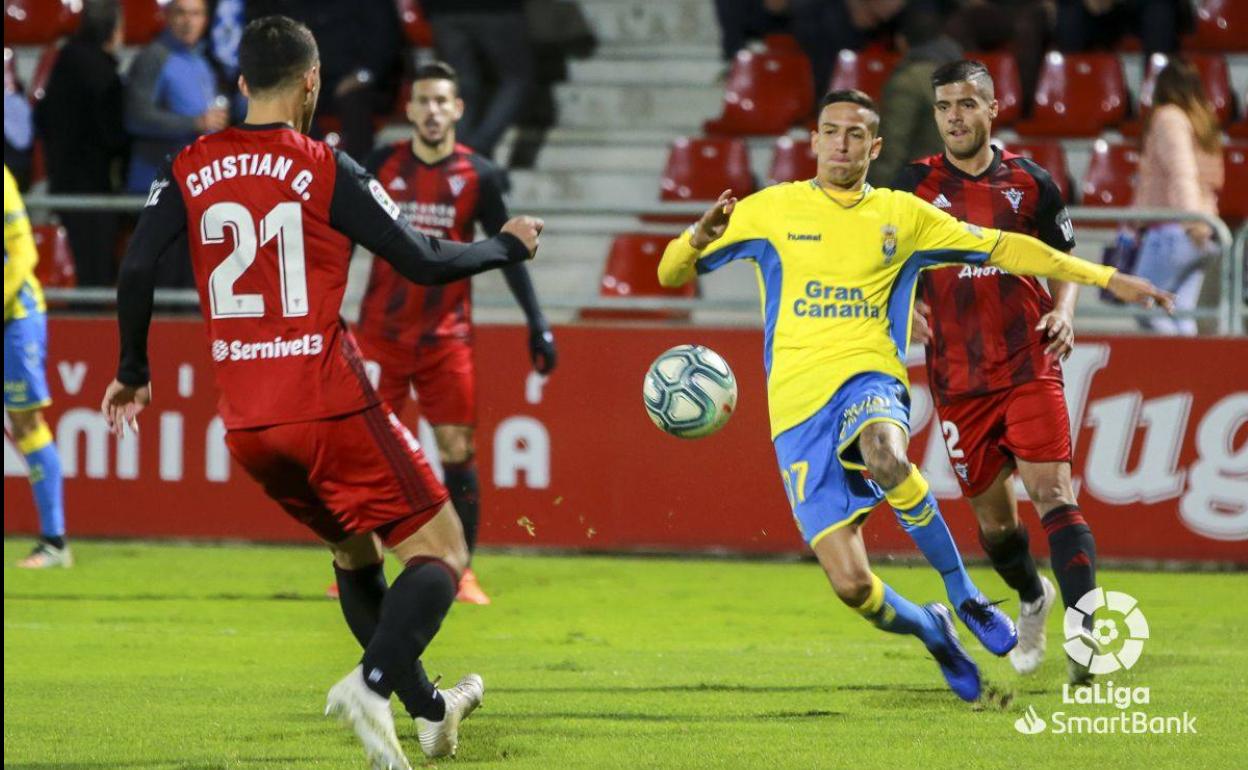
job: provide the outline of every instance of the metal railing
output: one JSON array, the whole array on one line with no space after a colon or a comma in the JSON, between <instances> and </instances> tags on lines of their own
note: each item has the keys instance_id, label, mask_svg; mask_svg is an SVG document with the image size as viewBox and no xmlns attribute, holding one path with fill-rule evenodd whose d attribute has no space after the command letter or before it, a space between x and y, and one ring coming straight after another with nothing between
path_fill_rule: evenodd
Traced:
<instances>
[{"instance_id":1,"label":"metal railing","mask_svg":"<svg viewBox=\"0 0 1248 770\"><path fill-rule=\"evenodd\" d=\"M1175 312L1178 318L1216 319L1218 334L1242 333L1245 315L1244 249L1248 244L1248 226L1241 228L1233 238L1224 220L1204 214L1160 209L1110 208L1073 206L1068 209L1072 222L1135 224L1153 222L1200 221L1211 226L1221 251L1219 301L1217 307ZM570 296L544 297L543 305L552 309L679 310L738 311L758 308L755 301L641 297L604 298L596 295ZM517 211L541 217L583 217L636 218L658 214L695 218L705 210L704 203L642 203L614 204L579 202L517 207ZM25 197L26 208L37 211L80 210L138 212L147 200L141 196L115 196L31 194ZM46 289L48 299L86 304L110 305L116 298L112 288ZM1100 318L1144 318L1159 312L1124 306L1080 307L1081 316ZM165 290L156 290L155 302L166 307L190 307L198 305L198 295L192 290ZM577 234L611 235L622 230L618 225L605 222L572 227ZM630 223L625 229L659 232L676 232L678 224ZM511 300L499 298L497 307L511 306ZM482 297L482 308L496 305Z\"/></svg>"}]
</instances>

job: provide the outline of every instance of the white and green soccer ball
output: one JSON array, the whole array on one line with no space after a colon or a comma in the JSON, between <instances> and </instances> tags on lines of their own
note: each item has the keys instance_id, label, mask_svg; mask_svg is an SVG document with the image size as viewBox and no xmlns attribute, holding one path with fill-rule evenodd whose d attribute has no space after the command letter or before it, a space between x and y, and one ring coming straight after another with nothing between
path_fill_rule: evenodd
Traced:
<instances>
[{"instance_id":1,"label":"white and green soccer ball","mask_svg":"<svg viewBox=\"0 0 1248 770\"><path fill-rule=\"evenodd\" d=\"M671 435L685 439L700 438L714 433L725 425L736 406L737 388L735 376L722 356L704 346L687 344L671 348L655 359L646 374L643 386L643 398L646 410L654 424Z\"/></svg>"}]
</instances>

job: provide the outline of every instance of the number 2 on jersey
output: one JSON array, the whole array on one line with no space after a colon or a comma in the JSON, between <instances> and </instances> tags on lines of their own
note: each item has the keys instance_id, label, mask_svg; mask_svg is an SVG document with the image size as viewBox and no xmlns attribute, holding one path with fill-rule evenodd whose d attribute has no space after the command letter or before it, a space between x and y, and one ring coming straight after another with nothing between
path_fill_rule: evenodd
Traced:
<instances>
[{"instance_id":1,"label":"number 2 on jersey","mask_svg":"<svg viewBox=\"0 0 1248 770\"><path fill-rule=\"evenodd\" d=\"M262 317L265 313L263 294L235 294L234 285L254 263L258 247L276 239L283 313L285 317L306 316L309 311L302 223L301 203L289 201L278 204L262 218L258 236L252 215L246 207L234 202L218 202L209 207L201 217L201 239L204 244L218 244L226 242L227 230L233 232L234 248L212 272L209 279L208 291L212 318Z\"/></svg>"}]
</instances>

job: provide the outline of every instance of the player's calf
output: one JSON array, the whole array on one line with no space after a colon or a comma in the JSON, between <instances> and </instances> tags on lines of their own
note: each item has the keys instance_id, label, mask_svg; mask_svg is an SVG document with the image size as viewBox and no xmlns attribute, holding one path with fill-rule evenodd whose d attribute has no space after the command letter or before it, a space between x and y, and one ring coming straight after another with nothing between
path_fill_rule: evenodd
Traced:
<instances>
[{"instance_id":1,"label":"player's calf","mask_svg":"<svg viewBox=\"0 0 1248 770\"><path fill-rule=\"evenodd\" d=\"M51 430L44 419L41 409L13 409L7 409L14 442L26 459L30 481L40 523L40 539L31 554L19 562L19 566L28 568L67 567L72 566L72 558L65 540L62 472L59 454Z\"/></svg>"},{"instance_id":2,"label":"player's calf","mask_svg":"<svg viewBox=\"0 0 1248 770\"><path fill-rule=\"evenodd\" d=\"M1095 588L1095 541L1090 529L1076 501L1070 476L1070 464L1063 462L1037 463L1019 461L1018 465L1023 484L1041 516L1041 520L1049 540L1052 567L1065 607L1071 607L1085 594Z\"/></svg>"}]
</instances>

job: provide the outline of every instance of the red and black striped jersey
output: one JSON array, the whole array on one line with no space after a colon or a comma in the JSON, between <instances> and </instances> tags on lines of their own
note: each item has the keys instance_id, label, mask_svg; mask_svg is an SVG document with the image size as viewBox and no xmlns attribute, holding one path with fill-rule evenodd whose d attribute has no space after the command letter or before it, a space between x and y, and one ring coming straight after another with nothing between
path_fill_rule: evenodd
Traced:
<instances>
[{"instance_id":1,"label":"red and black striped jersey","mask_svg":"<svg viewBox=\"0 0 1248 770\"><path fill-rule=\"evenodd\" d=\"M1036 278L1011 275L991 266L954 266L924 271L918 292L931 309L932 340L926 348L929 382L937 403L986 394L1038 379L1062 380L1058 358L1045 354L1046 340L1035 328L1041 317L1053 309L1053 301L1045 286ZM1029 159L996 148L991 164L980 176L970 176L948 162L944 154L930 156L905 167L893 187L909 191L959 219L975 224L1030 235L1065 253L1075 248L1073 228L1059 190L1047 171Z\"/></svg>"},{"instance_id":2,"label":"red and black striped jersey","mask_svg":"<svg viewBox=\"0 0 1248 770\"><path fill-rule=\"evenodd\" d=\"M464 145L456 144L451 154L437 163L427 164L415 156L409 139L377 150L366 162L366 169L373 172L413 227L429 236L471 243L478 221L487 235L495 235L509 218L505 201L506 180L502 170ZM471 339L471 285L469 279L442 286L418 286L406 280L384 261L374 260L357 327L357 335L413 348L449 339Z\"/></svg>"}]
</instances>

